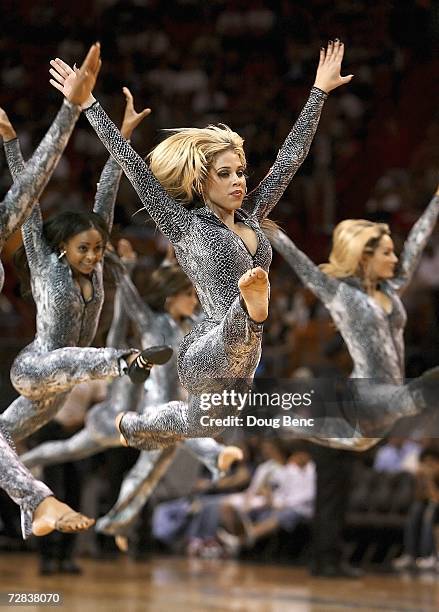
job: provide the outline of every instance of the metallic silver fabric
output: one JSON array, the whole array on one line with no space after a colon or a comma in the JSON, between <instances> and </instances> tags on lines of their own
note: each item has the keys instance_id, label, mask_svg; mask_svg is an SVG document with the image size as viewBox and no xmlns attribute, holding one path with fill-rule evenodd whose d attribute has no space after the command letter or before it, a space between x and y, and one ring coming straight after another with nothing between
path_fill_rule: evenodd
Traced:
<instances>
[{"instance_id":1,"label":"metallic silver fabric","mask_svg":"<svg viewBox=\"0 0 439 612\"><path fill-rule=\"evenodd\" d=\"M110 387L108 399L92 408L87 415L85 428L67 440L46 442L24 454L21 458L28 467L82 459L112 446L120 446L120 438L114 422L117 413L128 409L141 412L155 409L155 403L185 397L179 382L175 355L183 338L183 331L168 314L155 312L144 303L127 273L119 275L114 307L113 320L107 340L108 344L125 346L128 315L137 326L142 337L142 347L165 343L171 345L175 352L169 363L159 368L153 368L144 388L121 379L115 380ZM97 526L98 531L111 534L118 533L134 520L140 510L171 463L178 447L174 445L168 449L147 452L143 451L135 465L125 477L118 500L108 515L102 518ZM188 450L210 469L215 479L219 476L217 465L218 457L224 446L211 439L185 440Z\"/></svg>"},{"instance_id":2,"label":"metallic silver fabric","mask_svg":"<svg viewBox=\"0 0 439 612\"><path fill-rule=\"evenodd\" d=\"M412 229L406 241L398 263L394 278L380 282L380 290L391 300L392 310L389 314L365 291L359 279L354 277L342 279L333 278L323 273L281 230L270 234L271 243L293 269L307 288L311 290L325 305L344 340L354 363L351 379L368 379L363 386L359 380L355 387L358 398L358 406L364 407L364 420L387 429L399 418L415 415L420 411L404 386L398 389L404 380L404 329L406 322L406 312L400 297L409 283L436 223L439 211L439 197L435 196ZM378 443L381 438L363 438L361 429L354 429L347 424L333 422L334 438L312 440L328 446L364 450ZM346 437L342 435L337 439L337 432L345 431Z\"/></svg>"},{"instance_id":3,"label":"metallic silver fabric","mask_svg":"<svg viewBox=\"0 0 439 612\"><path fill-rule=\"evenodd\" d=\"M137 410L139 402L143 394L143 385L133 385L128 378L122 377L114 380L109 387L107 398L94 406L86 415L84 428L69 439L63 440L46 442L25 453L21 458L24 464L29 467L51 465L62 462L75 461L91 456L108 448L120 446L120 435L115 425L115 416L123 410ZM127 327L128 319L124 305L120 297L120 291L116 290L112 323L107 339L107 345L113 344L123 348L126 344ZM152 368L151 373L160 368Z\"/></svg>"},{"instance_id":4,"label":"metallic silver fabric","mask_svg":"<svg viewBox=\"0 0 439 612\"><path fill-rule=\"evenodd\" d=\"M240 392L248 389L259 361L263 325L252 322L239 303L238 279L250 269L259 266L268 271L271 260L271 247L260 225L278 201L307 154L317 127L322 107L327 95L318 89L313 88L307 103L281 149L270 172L255 191L250 194L245 204L245 210L236 211L236 218L255 231L258 241L256 253L251 255L241 239L224 224L206 207L189 210L170 197L151 172L145 162L124 139L98 103L88 109L85 114L103 143L122 168L136 190L145 208L174 247L177 259L195 287L207 319L193 329L184 339L178 357L178 370L181 383L189 393L188 404L173 402L161 406L149 415L126 414L121 423L124 434L131 445L147 450L170 445L186 437L202 437L216 435L222 430L218 427L201 427L200 394L234 389ZM221 406L211 412L211 416L223 416L236 411L231 407ZM226 379L234 379L229 388Z\"/></svg>"},{"instance_id":5,"label":"metallic silver fabric","mask_svg":"<svg viewBox=\"0 0 439 612\"><path fill-rule=\"evenodd\" d=\"M80 112L79 108L65 101L51 126L30 160L6 195L0 208L0 251L8 238L21 224L29 214L31 209L47 183L67 143ZM25 539L32 533L32 521L34 512L43 499L54 494L47 486L35 479L20 461L15 451L9 431L0 426L0 487L20 506L22 533ZM3 267L0 261L0 291L4 282Z\"/></svg>"},{"instance_id":6,"label":"metallic silver fabric","mask_svg":"<svg viewBox=\"0 0 439 612\"><path fill-rule=\"evenodd\" d=\"M46 242L43 232L43 223L40 207L36 204L28 220L22 227L23 240L31 274L31 287L37 310L36 326L37 330L35 340L21 351L12 365L11 380L15 388L21 395L0 417L0 421L15 439L23 438L48 422L60 405L57 399L79 383L92 379L116 377L121 374L119 359L130 351L111 348L88 348L95 335L104 297L102 276L103 264L99 262L92 274L93 295L87 303L73 278L71 268L64 258L59 259ZM122 172L111 157L103 170L97 190L93 210L103 217L111 231L115 201ZM17 178L25 167L18 140L5 143L6 156L13 177Z\"/></svg>"},{"instance_id":7,"label":"metallic silver fabric","mask_svg":"<svg viewBox=\"0 0 439 612\"><path fill-rule=\"evenodd\" d=\"M139 414L155 413L158 404L184 399L185 394L178 379L176 355L184 336L183 330L167 312L155 312L143 301L127 273L119 277L118 287L124 308L138 328L142 338L142 347L164 342L174 348L174 354L170 361L160 368L153 368L150 377L145 384L145 393L138 410ZM137 461L124 479L118 499L110 511L96 523L96 530L111 535L121 533L132 524L161 478L170 466L175 456L178 446L174 444L162 450L142 451ZM209 437L183 440L184 446L211 471L214 479L220 477L217 465L219 455L225 447Z\"/></svg>"},{"instance_id":8,"label":"metallic silver fabric","mask_svg":"<svg viewBox=\"0 0 439 612\"><path fill-rule=\"evenodd\" d=\"M52 491L43 483L34 478L27 468L22 464L14 450L8 443L7 439L0 428L0 486L8 495L12 500L20 506L22 535L25 539L31 535L33 515L36 508L46 497L53 495Z\"/></svg>"}]
</instances>

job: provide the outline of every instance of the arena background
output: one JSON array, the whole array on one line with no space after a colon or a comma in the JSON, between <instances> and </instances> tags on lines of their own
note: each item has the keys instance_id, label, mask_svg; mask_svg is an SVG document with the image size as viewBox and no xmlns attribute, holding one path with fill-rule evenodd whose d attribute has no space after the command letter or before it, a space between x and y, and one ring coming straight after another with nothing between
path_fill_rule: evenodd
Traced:
<instances>
[{"instance_id":1,"label":"arena background","mask_svg":"<svg viewBox=\"0 0 439 612\"><path fill-rule=\"evenodd\" d=\"M133 146L145 155L159 139L162 128L224 122L243 135L248 156L250 189L264 176L305 101L315 76L319 47L338 36L346 45L343 74L354 73L353 82L330 95L308 158L271 216L316 263L325 261L330 249L330 233L335 223L344 218L361 217L390 223L398 251L408 231L429 201L438 183L439 153L439 2L432 0L363 1L337 0L233 0L103 1L47 2L1 0L0 67L0 105L8 112L18 132L25 155L29 156L47 129L61 102L61 95L49 86L48 61L55 56L79 64L91 42L101 41L103 65L94 93L115 122L121 119L124 100L121 89L126 84L133 92L137 109L148 105L153 111L134 135ZM271 271L272 293L270 317L266 330L259 376L287 378L303 367L319 376L334 369L348 374L351 362L325 310L276 256ZM407 377L415 376L439 362L439 241L435 231L404 301L407 309L406 347ZM62 210L89 208L106 152L85 119L81 117L60 164L41 199L45 217ZM2 252L7 281L0 299L1 410L16 396L9 382L9 365L19 350L33 338L35 308L21 299L11 256L21 241L18 232ZM114 238L129 237L140 256L136 277L141 288L142 280L159 261L168 247L143 211L133 190L125 178L119 191ZM96 345L102 345L111 320L112 290L110 285ZM12 182L3 161L0 190L4 194ZM429 607L393 608L388 609L434 609L434 589L427 598ZM6 527L7 549L19 545ZM374 452L358 459L365 465L373 464ZM108 470L103 459L98 469ZM401 542L401 524L397 536Z\"/></svg>"}]
</instances>

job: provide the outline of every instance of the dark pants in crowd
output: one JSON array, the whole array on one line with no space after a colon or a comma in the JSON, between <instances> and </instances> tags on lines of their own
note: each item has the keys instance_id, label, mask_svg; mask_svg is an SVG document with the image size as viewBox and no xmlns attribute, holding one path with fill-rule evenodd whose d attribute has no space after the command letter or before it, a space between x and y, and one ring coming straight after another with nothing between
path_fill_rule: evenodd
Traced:
<instances>
[{"instance_id":1,"label":"dark pants in crowd","mask_svg":"<svg viewBox=\"0 0 439 612\"><path fill-rule=\"evenodd\" d=\"M317 485L314 516L312 530L312 561L311 570L316 574L325 573L327 569L339 568L343 560L343 533L347 508L351 489L353 469L355 457L351 451L338 450L316 445L313 449L313 458L316 464L317 480Z\"/></svg>"},{"instance_id":2,"label":"dark pants in crowd","mask_svg":"<svg viewBox=\"0 0 439 612\"><path fill-rule=\"evenodd\" d=\"M434 539L434 526L438 511L438 504L430 501L415 501L410 507L404 532L404 544L405 552L415 558L420 557L425 558L434 554L436 550Z\"/></svg>"}]
</instances>

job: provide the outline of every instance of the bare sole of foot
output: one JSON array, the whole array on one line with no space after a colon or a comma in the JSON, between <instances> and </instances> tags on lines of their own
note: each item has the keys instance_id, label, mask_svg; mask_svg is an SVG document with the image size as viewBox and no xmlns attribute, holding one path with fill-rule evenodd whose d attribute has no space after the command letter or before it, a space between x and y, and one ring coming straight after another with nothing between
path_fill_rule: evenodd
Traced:
<instances>
[{"instance_id":1,"label":"bare sole of foot","mask_svg":"<svg viewBox=\"0 0 439 612\"><path fill-rule=\"evenodd\" d=\"M127 553L129 548L128 543L128 538L124 536L118 535L119 536L115 536L115 542L118 548L121 552Z\"/></svg>"},{"instance_id":2,"label":"bare sole of foot","mask_svg":"<svg viewBox=\"0 0 439 612\"><path fill-rule=\"evenodd\" d=\"M269 293L270 287L267 272L261 268L257 267L252 269L247 272L239 279L238 284L239 289L246 306L249 317L254 321L258 323L264 322L268 315Z\"/></svg>"},{"instance_id":3,"label":"bare sole of foot","mask_svg":"<svg viewBox=\"0 0 439 612\"><path fill-rule=\"evenodd\" d=\"M52 496L49 496L43 500L35 510L32 525L32 531L35 536L43 536L48 534L55 530L65 533L72 533L89 529L95 522L95 520L73 510L71 507Z\"/></svg>"},{"instance_id":4,"label":"bare sole of foot","mask_svg":"<svg viewBox=\"0 0 439 612\"><path fill-rule=\"evenodd\" d=\"M120 423L122 419L125 414L123 411L116 416L115 423L116 427L120 434L120 438L119 439L122 446L128 447L128 443L124 436L123 435L120 429Z\"/></svg>"},{"instance_id":5,"label":"bare sole of foot","mask_svg":"<svg viewBox=\"0 0 439 612\"><path fill-rule=\"evenodd\" d=\"M221 452L218 457L218 462L217 462L219 470L226 473L234 461L241 461L243 458L243 451L239 448L235 446L226 446Z\"/></svg>"}]
</instances>

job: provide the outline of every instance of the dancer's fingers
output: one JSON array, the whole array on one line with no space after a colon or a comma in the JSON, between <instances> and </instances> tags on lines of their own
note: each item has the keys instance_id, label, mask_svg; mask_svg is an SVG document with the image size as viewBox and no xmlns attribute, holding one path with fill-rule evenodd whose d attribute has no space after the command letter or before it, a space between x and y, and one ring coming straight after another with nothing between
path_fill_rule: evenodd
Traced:
<instances>
[{"instance_id":1,"label":"dancer's fingers","mask_svg":"<svg viewBox=\"0 0 439 612\"><path fill-rule=\"evenodd\" d=\"M333 51L332 60L334 61L338 59L338 54L340 46L340 41L339 39L335 39L333 47Z\"/></svg>"},{"instance_id":2,"label":"dancer's fingers","mask_svg":"<svg viewBox=\"0 0 439 612\"><path fill-rule=\"evenodd\" d=\"M123 88L123 92L125 96L127 103L129 103L133 104L133 97L128 87L124 86Z\"/></svg>"},{"instance_id":3,"label":"dancer's fingers","mask_svg":"<svg viewBox=\"0 0 439 612\"><path fill-rule=\"evenodd\" d=\"M350 82L354 76L355 75L351 74L349 75L340 77L341 80L343 84L346 84Z\"/></svg>"},{"instance_id":4,"label":"dancer's fingers","mask_svg":"<svg viewBox=\"0 0 439 612\"><path fill-rule=\"evenodd\" d=\"M344 43L340 41L340 42L339 46L337 50L336 58L335 58L337 62L341 63L344 55Z\"/></svg>"},{"instance_id":5,"label":"dancer's fingers","mask_svg":"<svg viewBox=\"0 0 439 612\"><path fill-rule=\"evenodd\" d=\"M65 74L66 77L70 75L73 71L71 67L69 65L59 58L54 59L56 60L52 60L51 64L56 68L63 74Z\"/></svg>"},{"instance_id":6,"label":"dancer's fingers","mask_svg":"<svg viewBox=\"0 0 439 612\"><path fill-rule=\"evenodd\" d=\"M100 54L100 44L95 42L90 48L85 59L84 60L81 66L81 71L85 71L87 70L94 74L97 74L99 68Z\"/></svg>"},{"instance_id":7,"label":"dancer's fingers","mask_svg":"<svg viewBox=\"0 0 439 612\"><path fill-rule=\"evenodd\" d=\"M49 73L53 76L55 80L62 84L64 84L65 80L66 80L64 76L60 75L57 71L52 68L50 68L49 71Z\"/></svg>"},{"instance_id":8,"label":"dancer's fingers","mask_svg":"<svg viewBox=\"0 0 439 612\"><path fill-rule=\"evenodd\" d=\"M319 64L318 67L320 68L324 63L326 55L326 51L324 47L321 47L320 50L319 60Z\"/></svg>"},{"instance_id":9,"label":"dancer's fingers","mask_svg":"<svg viewBox=\"0 0 439 612\"><path fill-rule=\"evenodd\" d=\"M326 62L330 62L332 58L332 54L334 50L334 44L331 39L328 43L328 47L326 51Z\"/></svg>"},{"instance_id":10,"label":"dancer's fingers","mask_svg":"<svg viewBox=\"0 0 439 612\"><path fill-rule=\"evenodd\" d=\"M53 79L50 79L49 82L50 84L61 92L63 93L63 88L58 82Z\"/></svg>"}]
</instances>

